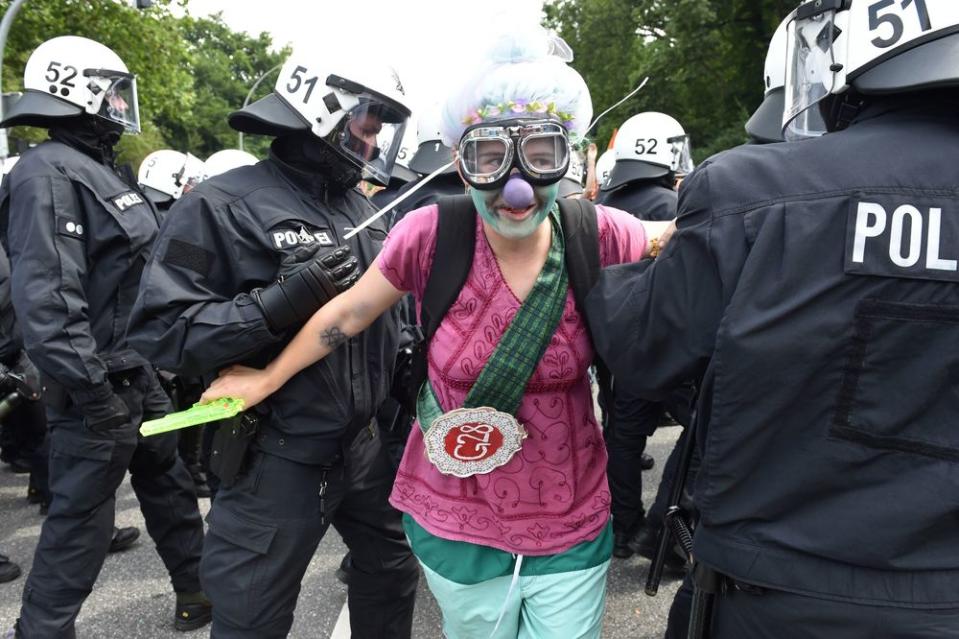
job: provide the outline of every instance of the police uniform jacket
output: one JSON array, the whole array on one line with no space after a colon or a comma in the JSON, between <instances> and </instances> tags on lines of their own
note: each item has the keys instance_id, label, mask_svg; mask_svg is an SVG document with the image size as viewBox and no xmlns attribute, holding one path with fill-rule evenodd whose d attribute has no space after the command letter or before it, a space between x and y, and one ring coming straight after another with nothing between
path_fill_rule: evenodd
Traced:
<instances>
[{"instance_id":1,"label":"police uniform jacket","mask_svg":"<svg viewBox=\"0 0 959 639\"><path fill-rule=\"evenodd\" d=\"M8 257L0 245L0 362L10 365L15 361L22 347L22 341L16 323L15 315L11 297L10 276L10 267Z\"/></svg>"},{"instance_id":2,"label":"police uniform jacket","mask_svg":"<svg viewBox=\"0 0 959 639\"><path fill-rule=\"evenodd\" d=\"M607 271L589 299L593 325L608 325L596 346L621 383L650 398L658 398L678 382L705 374L698 409L704 455L694 492L702 517L693 546L695 558L738 580L807 595L881 605L951 609L959 606L959 427L959 271L959 124L956 101L940 105L889 98L866 109L847 130L792 144L741 147L712 158L686 180L680 195L679 231L645 275L633 276L633 265Z\"/></svg>"},{"instance_id":3,"label":"police uniform jacket","mask_svg":"<svg viewBox=\"0 0 959 639\"><path fill-rule=\"evenodd\" d=\"M628 183L610 191L601 191L597 203L625 211L642 220L651 221L669 221L676 217L678 197L675 190L661 185L658 180L651 181L643 180Z\"/></svg>"},{"instance_id":4,"label":"police uniform jacket","mask_svg":"<svg viewBox=\"0 0 959 639\"><path fill-rule=\"evenodd\" d=\"M155 211L141 193L118 175L109 156L64 132L56 137L26 151L0 187L0 220L12 267L11 289L18 322L28 356L44 376L50 402L68 392L76 401L107 396L113 391L106 378L108 372L132 369L148 363L126 343L126 324L136 296L139 279L158 229Z\"/></svg>"},{"instance_id":5,"label":"police uniform jacket","mask_svg":"<svg viewBox=\"0 0 959 639\"><path fill-rule=\"evenodd\" d=\"M333 191L318 174L303 172L273 156L257 164L234 170L204 182L184 196L171 208L156 244L154 256L145 271L130 328L131 343L160 368L184 376L210 376L234 362L261 367L277 355L297 331L274 335L249 292L276 282L281 258L301 245L317 243L326 248L347 243L364 269L371 265L386 236L384 219L347 241L343 236L373 212L368 200L356 190ZM395 319L391 311L326 357L295 376L257 409L268 417L262 419L258 443L265 451L303 463L326 463L338 454L343 434L368 424L388 391L398 340Z\"/></svg>"}]
</instances>

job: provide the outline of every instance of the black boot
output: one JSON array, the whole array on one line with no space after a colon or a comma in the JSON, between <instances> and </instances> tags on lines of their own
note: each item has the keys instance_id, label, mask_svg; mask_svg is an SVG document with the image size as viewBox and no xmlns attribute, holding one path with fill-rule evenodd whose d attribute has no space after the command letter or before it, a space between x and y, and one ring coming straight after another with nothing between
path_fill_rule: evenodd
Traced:
<instances>
[{"instance_id":1,"label":"black boot","mask_svg":"<svg viewBox=\"0 0 959 639\"><path fill-rule=\"evenodd\" d=\"M641 470L646 471L651 470L655 465L655 461L653 457L645 453L642 453L640 464Z\"/></svg>"},{"instance_id":2,"label":"black boot","mask_svg":"<svg viewBox=\"0 0 959 639\"><path fill-rule=\"evenodd\" d=\"M342 559L340 565L335 572L335 575L338 580L345 585L349 586L350 577L350 573L352 566L351 557L351 553L347 552Z\"/></svg>"},{"instance_id":3,"label":"black boot","mask_svg":"<svg viewBox=\"0 0 959 639\"><path fill-rule=\"evenodd\" d=\"M628 533L620 532L614 532L614 539L613 556L622 559L630 558L635 553L629 544L631 537Z\"/></svg>"},{"instance_id":4,"label":"black boot","mask_svg":"<svg viewBox=\"0 0 959 639\"><path fill-rule=\"evenodd\" d=\"M20 576L22 572L19 566L15 563L9 560L7 556L0 554L0 583L4 583L15 580Z\"/></svg>"},{"instance_id":5,"label":"black boot","mask_svg":"<svg viewBox=\"0 0 959 639\"><path fill-rule=\"evenodd\" d=\"M175 630L183 632L199 629L212 621L212 604L202 591L197 593L176 593L177 599L174 624Z\"/></svg>"},{"instance_id":6,"label":"black boot","mask_svg":"<svg viewBox=\"0 0 959 639\"><path fill-rule=\"evenodd\" d=\"M120 528L114 527L112 540L109 549L110 553L120 552L129 548L136 542L140 535L140 530L136 527L130 527Z\"/></svg>"},{"instance_id":7,"label":"black boot","mask_svg":"<svg viewBox=\"0 0 959 639\"><path fill-rule=\"evenodd\" d=\"M628 544L634 552L645 558L653 560L658 549L659 535L662 529L658 527L647 526L643 527L637 535ZM666 571L675 575L681 575L685 573L686 561L674 547L670 545L663 565Z\"/></svg>"}]
</instances>

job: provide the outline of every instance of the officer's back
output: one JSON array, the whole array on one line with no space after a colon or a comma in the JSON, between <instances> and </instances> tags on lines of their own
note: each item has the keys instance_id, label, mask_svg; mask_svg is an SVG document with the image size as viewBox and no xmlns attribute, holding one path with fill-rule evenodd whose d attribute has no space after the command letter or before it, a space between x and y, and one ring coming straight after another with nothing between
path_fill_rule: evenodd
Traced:
<instances>
[{"instance_id":1,"label":"officer's back","mask_svg":"<svg viewBox=\"0 0 959 639\"><path fill-rule=\"evenodd\" d=\"M959 180L959 129L956 97L917 96L879 101L843 133L795 144L738 148L714 159L692 176L682 212L692 220L707 210L713 235L727 240L712 249L725 255L712 268L732 263L742 270L719 271L725 314L716 336L706 454L696 492L705 525L697 532L697 558L755 582L840 596L905 603L955 600L959 585L959 547L953 523L957 506L955 462L959 457L959 434L951 425L959 409L953 372L959 367L956 334L959 300L955 259L959 257ZM741 575L746 559L751 570Z\"/></svg>"}]
</instances>

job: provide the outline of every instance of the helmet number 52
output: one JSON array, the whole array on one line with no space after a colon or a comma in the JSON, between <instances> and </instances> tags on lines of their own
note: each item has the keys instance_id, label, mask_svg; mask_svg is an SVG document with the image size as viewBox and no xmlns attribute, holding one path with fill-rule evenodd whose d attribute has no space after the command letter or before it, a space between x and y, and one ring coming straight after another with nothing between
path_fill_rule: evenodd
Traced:
<instances>
[{"instance_id":1,"label":"helmet number 52","mask_svg":"<svg viewBox=\"0 0 959 639\"><path fill-rule=\"evenodd\" d=\"M71 81L77 76L78 72L76 68L70 65L64 66L59 62L55 61L51 61L48 66L45 78L47 81L55 84L58 83L66 87L74 88L76 85ZM68 74L61 77L61 76L61 69Z\"/></svg>"},{"instance_id":2,"label":"helmet number 52","mask_svg":"<svg viewBox=\"0 0 959 639\"><path fill-rule=\"evenodd\" d=\"M301 66L296 66L290 78L290 80L286 88L291 95L298 93L304 86L308 87L303 98L303 103L307 104L311 97L313 91L318 80L317 75L310 78L304 78L303 75L309 70Z\"/></svg>"},{"instance_id":3,"label":"helmet number 52","mask_svg":"<svg viewBox=\"0 0 959 639\"><path fill-rule=\"evenodd\" d=\"M902 39L904 32L904 26L903 19L895 13L886 13L880 16L880 12L895 5L896 0L880 0L868 7L869 19L869 31L876 31L886 23L892 28L892 32L888 38L878 36L870 42L878 48L887 48L895 45ZM928 31L932 28L925 0L900 0L900 5L903 10L914 4L916 9L919 25L922 32Z\"/></svg>"},{"instance_id":4,"label":"helmet number 52","mask_svg":"<svg viewBox=\"0 0 959 639\"><path fill-rule=\"evenodd\" d=\"M651 155L655 154L658 143L658 139L654 138L645 139L641 138L636 139L635 152L638 155L642 155L646 154Z\"/></svg>"}]
</instances>

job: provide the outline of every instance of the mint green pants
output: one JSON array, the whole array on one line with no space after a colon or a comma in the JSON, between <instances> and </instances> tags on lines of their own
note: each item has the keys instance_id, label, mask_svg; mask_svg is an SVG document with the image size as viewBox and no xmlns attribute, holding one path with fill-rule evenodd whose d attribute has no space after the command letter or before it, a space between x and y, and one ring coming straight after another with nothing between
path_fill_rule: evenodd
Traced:
<instances>
[{"instance_id":1,"label":"mint green pants","mask_svg":"<svg viewBox=\"0 0 959 639\"><path fill-rule=\"evenodd\" d=\"M519 577L511 591L512 576L502 576L472 585L459 584L444 578L421 563L431 591L438 603L443 615L443 628L446 639L598 639L601 634L606 594L606 579L610 561L582 571Z\"/></svg>"}]
</instances>

